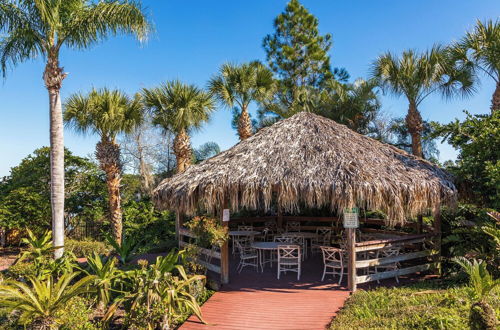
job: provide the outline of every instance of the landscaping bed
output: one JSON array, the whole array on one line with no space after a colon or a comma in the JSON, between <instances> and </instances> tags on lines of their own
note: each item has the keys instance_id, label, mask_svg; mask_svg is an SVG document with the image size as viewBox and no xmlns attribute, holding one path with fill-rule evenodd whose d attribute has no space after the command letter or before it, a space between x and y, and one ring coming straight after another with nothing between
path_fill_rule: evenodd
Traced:
<instances>
[{"instance_id":1,"label":"landscaping bed","mask_svg":"<svg viewBox=\"0 0 500 330\"><path fill-rule=\"evenodd\" d=\"M344 307L333 320L330 329L427 329L469 329L468 320L471 303L469 297L469 288L465 285L434 279L399 287L388 288L382 287L367 291L360 290L350 297ZM500 315L500 291L497 287L488 300L498 315Z\"/></svg>"}]
</instances>

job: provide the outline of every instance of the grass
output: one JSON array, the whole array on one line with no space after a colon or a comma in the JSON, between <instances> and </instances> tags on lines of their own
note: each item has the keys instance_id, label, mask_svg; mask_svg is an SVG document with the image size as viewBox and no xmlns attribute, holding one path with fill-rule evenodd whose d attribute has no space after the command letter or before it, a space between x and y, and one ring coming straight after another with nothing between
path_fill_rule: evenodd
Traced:
<instances>
[{"instance_id":1,"label":"grass","mask_svg":"<svg viewBox=\"0 0 500 330\"><path fill-rule=\"evenodd\" d=\"M344 330L349 329L468 329L468 318L470 303L467 287L435 280L430 280L406 286L395 288L386 288L382 287L369 291L358 291L353 295L332 322L330 330L340 329ZM498 289L489 300L498 315L500 315L500 293Z\"/></svg>"}]
</instances>

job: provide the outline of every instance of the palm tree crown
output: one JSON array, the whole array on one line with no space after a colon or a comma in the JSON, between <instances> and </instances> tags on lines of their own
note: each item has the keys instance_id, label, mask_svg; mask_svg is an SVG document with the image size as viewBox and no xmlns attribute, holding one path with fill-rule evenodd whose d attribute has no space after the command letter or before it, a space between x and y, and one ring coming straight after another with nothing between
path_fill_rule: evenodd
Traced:
<instances>
[{"instance_id":1,"label":"palm tree crown","mask_svg":"<svg viewBox=\"0 0 500 330\"><path fill-rule=\"evenodd\" d=\"M128 1L100 1L96 3L86 0L31 0L9 1L0 1L0 28L8 34L3 39L0 49L1 57L0 63L4 74L9 63L15 65L20 62L42 55L46 57L57 55L63 45L75 49L85 49L110 35L115 35L119 33L131 33L137 36L139 40L144 40L150 31L150 25L142 10L137 3Z\"/></svg>"},{"instance_id":2,"label":"palm tree crown","mask_svg":"<svg viewBox=\"0 0 500 330\"><path fill-rule=\"evenodd\" d=\"M240 111L238 125L238 132L241 140L248 138L252 133L251 121L248 112L248 107L252 101L264 101L272 97L274 90L274 81L272 72L257 61L252 62L239 65L229 64L222 65L219 74L209 81L209 89L219 101L221 103L229 108L238 107Z\"/></svg>"},{"instance_id":3,"label":"palm tree crown","mask_svg":"<svg viewBox=\"0 0 500 330\"><path fill-rule=\"evenodd\" d=\"M469 96L474 90L474 73L466 67L458 67L450 60L446 49L436 45L430 50L420 54L412 50L403 51L401 58L388 52L380 56L372 65L372 76L376 79L383 90L398 96L403 95L408 99L409 107L406 122L412 138L412 150L415 155L423 157L422 148L420 138L423 128L423 123L418 108L422 101L435 92L438 92L446 98L450 98L456 95Z\"/></svg>"},{"instance_id":4,"label":"palm tree crown","mask_svg":"<svg viewBox=\"0 0 500 330\"><path fill-rule=\"evenodd\" d=\"M456 61L459 66L467 67L479 73L485 74L494 80L496 84L496 88L493 95L491 107L491 111L500 110L500 25L498 21L490 20L484 23L478 21L473 31L469 32L459 41L453 44L450 48L451 57Z\"/></svg>"},{"instance_id":5,"label":"palm tree crown","mask_svg":"<svg viewBox=\"0 0 500 330\"><path fill-rule=\"evenodd\" d=\"M143 90L143 100L145 107L151 110L153 117L153 123L168 131L172 131L176 133L174 141L174 150L177 160L177 172L183 172L190 163L192 156L192 151L189 136L189 132L200 128L203 123L208 122L209 118L215 107L214 101L211 94L193 85L184 84L176 80L161 85L155 88Z\"/></svg>"},{"instance_id":6,"label":"palm tree crown","mask_svg":"<svg viewBox=\"0 0 500 330\"><path fill-rule=\"evenodd\" d=\"M71 95L65 103L64 120L75 130L84 134L89 133L94 133L99 135L103 139L114 141L117 135L123 133L131 133L138 126L142 123L143 118L142 105L139 96L131 98L119 90L111 90L104 88L99 90L93 89L87 96L80 93Z\"/></svg>"}]
</instances>

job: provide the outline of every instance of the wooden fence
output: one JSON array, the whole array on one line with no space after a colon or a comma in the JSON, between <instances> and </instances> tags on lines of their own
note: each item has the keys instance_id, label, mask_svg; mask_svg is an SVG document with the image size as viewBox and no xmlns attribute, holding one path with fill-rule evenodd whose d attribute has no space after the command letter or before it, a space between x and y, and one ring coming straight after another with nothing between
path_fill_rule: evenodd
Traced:
<instances>
[{"instance_id":1,"label":"wooden fence","mask_svg":"<svg viewBox=\"0 0 500 330\"><path fill-rule=\"evenodd\" d=\"M418 235L407 235L404 237L358 242L354 244L356 253L380 250L385 248L394 247L408 248L413 247L412 251L401 253L398 255L386 257L360 260L355 260L355 284L359 284L374 281L420 272L436 268L438 263L439 251L433 248L434 244L433 239L435 234L422 234ZM392 264L402 262L409 264L403 268L366 275L357 275L357 271L371 267L382 266Z\"/></svg>"},{"instance_id":2,"label":"wooden fence","mask_svg":"<svg viewBox=\"0 0 500 330\"><path fill-rule=\"evenodd\" d=\"M196 247L199 249L200 255L198 258L197 263L203 266L209 270L220 275L222 273L220 264L221 256L221 252L214 249L208 249L200 247ZM184 228L179 228L179 247L180 249L188 247L189 245L193 245L192 241L197 237L188 230ZM214 261L219 261L215 263Z\"/></svg>"}]
</instances>

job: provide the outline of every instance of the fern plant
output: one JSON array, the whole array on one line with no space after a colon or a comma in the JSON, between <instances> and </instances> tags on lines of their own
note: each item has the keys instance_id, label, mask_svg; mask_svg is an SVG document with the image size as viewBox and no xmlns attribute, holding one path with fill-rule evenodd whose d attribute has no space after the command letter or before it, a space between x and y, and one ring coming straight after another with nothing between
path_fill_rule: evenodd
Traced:
<instances>
[{"instance_id":1,"label":"fern plant","mask_svg":"<svg viewBox=\"0 0 500 330\"><path fill-rule=\"evenodd\" d=\"M471 261L463 257L458 257L453 259L469 276L469 285L471 289L471 296L474 301L471 307L469 318L469 324L472 329L496 329L497 320L494 309L488 304L486 299L496 286L500 285L500 279L494 279L492 275L488 272L486 262L474 259Z\"/></svg>"},{"instance_id":2,"label":"fern plant","mask_svg":"<svg viewBox=\"0 0 500 330\"><path fill-rule=\"evenodd\" d=\"M92 289L90 285L95 278L92 276L86 276L72 284L72 281L79 275L78 271L70 274L64 274L56 281L51 277L41 280L37 278L30 278L30 285L19 281L7 280L0 285L0 305L10 311L19 313L19 323L26 325L31 324L34 328L41 329L52 329L57 328L58 321L56 315L56 313L64 309L68 301L74 297L91 291Z\"/></svg>"}]
</instances>

